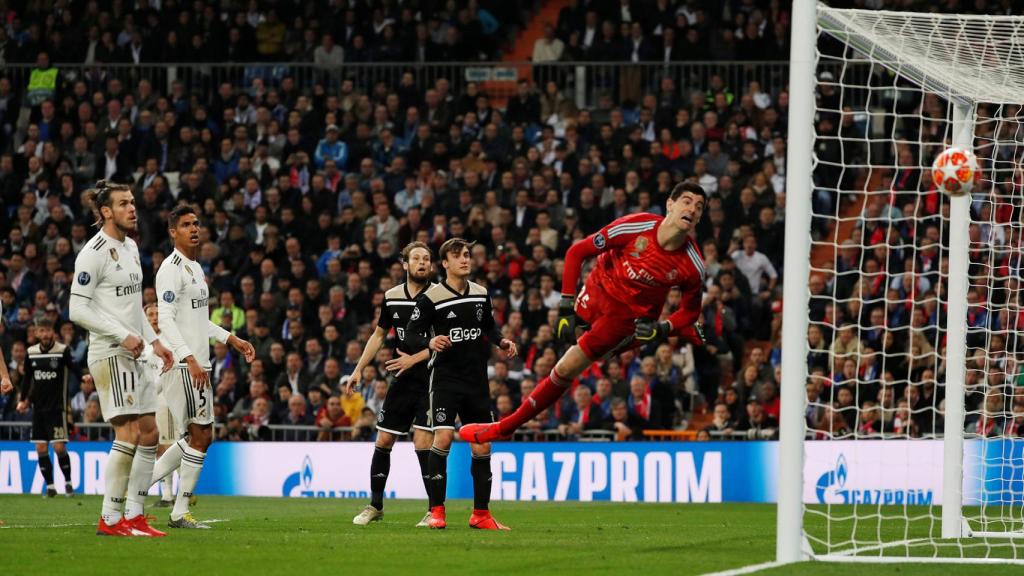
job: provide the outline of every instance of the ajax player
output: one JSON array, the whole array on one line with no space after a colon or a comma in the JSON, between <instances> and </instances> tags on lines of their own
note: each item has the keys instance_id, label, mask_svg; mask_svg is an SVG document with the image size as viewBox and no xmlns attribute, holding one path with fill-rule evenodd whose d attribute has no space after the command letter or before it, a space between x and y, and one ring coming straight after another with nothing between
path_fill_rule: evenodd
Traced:
<instances>
[{"instance_id":1,"label":"ajax player","mask_svg":"<svg viewBox=\"0 0 1024 576\"><path fill-rule=\"evenodd\" d=\"M49 445L53 446L60 468L65 480L65 496L71 496L73 492L70 458L66 446L67 441L68 395L67 385L71 361L69 349L61 343L56 341L52 323L47 318L38 318L35 322L35 332L37 343L27 350L27 368L22 384L21 400L17 405L17 412L24 413L32 407L32 440L36 445L40 471L46 484L46 497L56 496L53 464L49 454Z\"/></svg>"},{"instance_id":2,"label":"ajax player","mask_svg":"<svg viewBox=\"0 0 1024 576\"><path fill-rule=\"evenodd\" d=\"M103 416L114 428L114 440L105 471L105 487L101 517L97 527L97 535L132 536L163 536L166 534L149 526L143 513L144 502L150 486L158 440L154 414L156 410L156 383L150 381L138 360L147 342L151 343L155 354L163 360L165 372L172 364L171 352L161 344L145 318L142 302L142 272L137 245L127 234L136 230L138 217L130 187L111 184L101 180L94 189L86 193L101 229L77 255L70 299L70 319L89 332L88 365L95 382Z\"/></svg>"},{"instance_id":3,"label":"ajax player","mask_svg":"<svg viewBox=\"0 0 1024 576\"><path fill-rule=\"evenodd\" d=\"M398 371L377 417L378 434L370 467L371 503L352 520L355 525L364 525L383 519L383 497L390 470L391 451L398 437L406 435L412 425L414 446L425 488L429 491L427 471L428 456L433 437L432 431L428 424L428 369L425 361L430 354L426 349L415 355L406 355L399 350L400 356L389 362L389 368ZM405 327L408 323L418 294L434 286L430 281L433 271L431 251L425 243L416 241L409 244L402 251L403 268L407 271L407 281L387 291L379 314L378 323L346 385L349 391L359 386L363 370L376 355L389 331L394 327L399 345L406 341ZM417 526L425 527L429 518L429 512Z\"/></svg>"},{"instance_id":4,"label":"ajax player","mask_svg":"<svg viewBox=\"0 0 1024 576\"><path fill-rule=\"evenodd\" d=\"M405 352L416 354L428 348L431 352L429 397L430 421L434 436L428 459L430 518L427 523L431 529L446 528L445 500L447 484L447 460L454 434L456 417L463 423L493 423L487 377L487 365L492 345L500 348L509 359L517 355L516 343L502 337L493 318L491 301L486 288L469 280L471 269L470 251L474 243L452 237L440 246L439 256L446 273L445 280L423 291L416 299L406 330ZM471 472L474 489L474 509L469 522L471 529L508 530L490 514L489 507L492 480L489 444L479 443L471 446L472 456Z\"/></svg>"},{"instance_id":5,"label":"ajax player","mask_svg":"<svg viewBox=\"0 0 1024 576\"><path fill-rule=\"evenodd\" d=\"M172 528L205 529L210 526L197 521L189 511L189 501L199 477L208 448L213 441L214 401L209 374L211 369L209 339L213 338L234 348L250 363L255 359L255 350L249 342L238 338L209 320L209 290L203 270L196 261L200 243L200 222L193 208L186 205L179 205L170 212L168 219L169 234L175 249L162 263L156 277L160 338L170 350L176 363L174 368L162 376L162 386L169 411L179 436L187 432L186 439L171 445L160 458L154 470L152 482L157 482L179 468L179 487L168 525Z\"/></svg>"},{"instance_id":6,"label":"ajax player","mask_svg":"<svg viewBox=\"0 0 1024 576\"><path fill-rule=\"evenodd\" d=\"M675 187L666 202L666 217L645 213L629 215L616 220L596 233L573 244L566 254L556 337L572 345L562 356L557 364L516 411L495 424L475 423L462 426L459 436L474 443L486 443L509 436L519 427L558 400L576 378L592 363L623 351L678 336L697 345L703 344L703 331L696 322L700 314L705 273L703 259L692 233L702 216L706 200L704 190L697 184L684 182ZM679 309L664 321L658 321L669 291L678 285L684 293ZM583 290L575 296L583 261L597 256L596 265L587 277ZM577 317L586 331L576 342Z\"/></svg>"}]
</instances>

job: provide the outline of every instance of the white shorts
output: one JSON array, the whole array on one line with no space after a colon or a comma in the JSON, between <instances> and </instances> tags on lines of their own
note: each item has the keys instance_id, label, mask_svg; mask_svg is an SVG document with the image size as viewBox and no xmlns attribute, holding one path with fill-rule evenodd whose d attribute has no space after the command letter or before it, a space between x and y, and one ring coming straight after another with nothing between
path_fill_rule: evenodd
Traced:
<instances>
[{"instance_id":1,"label":"white shorts","mask_svg":"<svg viewBox=\"0 0 1024 576\"><path fill-rule=\"evenodd\" d=\"M172 441L185 435L189 424L206 425L212 425L214 421L213 398L213 390L209 387L198 389L194 387L187 367L181 366L176 366L161 376L161 384L169 413L175 427Z\"/></svg>"},{"instance_id":2,"label":"white shorts","mask_svg":"<svg viewBox=\"0 0 1024 576\"><path fill-rule=\"evenodd\" d=\"M89 365L90 373L93 377L104 420L108 422L118 416L135 416L155 413L157 408L157 383L151 381L142 365L133 359L117 356L112 356Z\"/></svg>"},{"instance_id":3,"label":"white shorts","mask_svg":"<svg viewBox=\"0 0 1024 576\"><path fill-rule=\"evenodd\" d=\"M177 441L178 437L174 424L174 419L170 412L163 391L158 396L157 402L158 406L155 416L159 435L158 443L162 445L168 445Z\"/></svg>"}]
</instances>

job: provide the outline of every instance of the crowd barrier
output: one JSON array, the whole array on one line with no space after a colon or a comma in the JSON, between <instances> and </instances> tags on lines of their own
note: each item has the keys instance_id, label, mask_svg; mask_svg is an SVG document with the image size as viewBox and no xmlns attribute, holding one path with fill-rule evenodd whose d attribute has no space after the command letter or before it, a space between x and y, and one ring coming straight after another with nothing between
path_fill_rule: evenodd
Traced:
<instances>
[{"instance_id":1,"label":"crowd barrier","mask_svg":"<svg viewBox=\"0 0 1024 576\"><path fill-rule=\"evenodd\" d=\"M680 442L604 443L582 442L496 443L492 460L494 500L668 502L775 502L777 490L777 443L769 441L742 442ZM374 447L369 443L214 443L196 492L204 494L277 497L368 498L368 471ZM942 441L806 441L804 502L817 504L941 505ZM1016 439L966 442L963 495L965 504L1024 504L1024 443ZM40 493L43 487L33 443L0 441L0 493ZM73 483L76 493L101 494L109 442L70 443ZM426 498L411 442L395 445L386 496L390 498ZM449 457L449 498L472 498L469 445L456 442Z\"/></svg>"}]
</instances>

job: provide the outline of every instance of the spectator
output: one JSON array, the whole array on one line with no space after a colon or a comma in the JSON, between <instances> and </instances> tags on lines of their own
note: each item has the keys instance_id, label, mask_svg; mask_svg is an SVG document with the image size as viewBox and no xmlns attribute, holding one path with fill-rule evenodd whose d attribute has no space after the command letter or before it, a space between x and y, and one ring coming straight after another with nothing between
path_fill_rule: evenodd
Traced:
<instances>
[{"instance_id":1,"label":"spectator","mask_svg":"<svg viewBox=\"0 0 1024 576\"><path fill-rule=\"evenodd\" d=\"M634 375L630 381L630 392L628 400L628 405L631 413L645 423L657 423L662 421L662 407L658 401L652 397L647 381L642 375Z\"/></svg>"},{"instance_id":2,"label":"spectator","mask_svg":"<svg viewBox=\"0 0 1024 576\"><path fill-rule=\"evenodd\" d=\"M544 35L536 40L533 47L532 60L535 63L540 63L555 62L561 60L565 47L564 42L555 36L555 28L549 24L544 25Z\"/></svg>"},{"instance_id":3,"label":"spectator","mask_svg":"<svg viewBox=\"0 0 1024 576\"><path fill-rule=\"evenodd\" d=\"M251 440L269 441L272 437L272 435L269 425L274 423L272 420L272 413L270 407L270 401L266 398L261 396L254 399L251 403L251 407L249 412L242 420L242 424Z\"/></svg>"},{"instance_id":4,"label":"spectator","mask_svg":"<svg viewBox=\"0 0 1024 576\"><path fill-rule=\"evenodd\" d=\"M755 439L770 439L775 436L778 426L778 422L773 418L765 414L763 406L757 400L752 398L747 402L746 409L746 416L735 429L747 432L748 438Z\"/></svg>"},{"instance_id":5,"label":"spectator","mask_svg":"<svg viewBox=\"0 0 1024 576\"><path fill-rule=\"evenodd\" d=\"M731 419L731 415L727 406L724 402L715 403L712 421L708 429L713 432L719 432L727 435L731 434L735 425Z\"/></svg>"},{"instance_id":6,"label":"spectator","mask_svg":"<svg viewBox=\"0 0 1024 576\"><path fill-rule=\"evenodd\" d=\"M357 420L365 405L365 402L362 395L359 391L353 391L345 389L339 400L341 406L345 414L349 418L349 422ZM369 381L374 383L374 380Z\"/></svg>"},{"instance_id":7,"label":"spectator","mask_svg":"<svg viewBox=\"0 0 1024 576\"><path fill-rule=\"evenodd\" d=\"M338 166L344 168L347 164L349 153L347 143L338 140L339 130L338 126L332 124L326 127L326 136L318 143L314 157L316 168L323 168L327 161L332 161Z\"/></svg>"},{"instance_id":8,"label":"spectator","mask_svg":"<svg viewBox=\"0 0 1024 576\"><path fill-rule=\"evenodd\" d=\"M365 403L365 407L370 409L374 415L379 414L381 410L389 388L388 383L384 380L377 379L373 383L373 394Z\"/></svg>"},{"instance_id":9,"label":"spectator","mask_svg":"<svg viewBox=\"0 0 1024 576\"><path fill-rule=\"evenodd\" d=\"M583 385L578 385L573 392L573 403L568 410L563 411L558 430L563 436L578 437L587 431L601 429L604 425L604 420L600 408L592 403L592 395L590 389Z\"/></svg>"},{"instance_id":10,"label":"spectator","mask_svg":"<svg viewBox=\"0 0 1024 576\"><path fill-rule=\"evenodd\" d=\"M98 395L95 390L93 379L90 374L84 374L82 378L79 391L74 396L71 401L71 407L72 413L76 421L81 420L83 417L89 402L93 400L98 400Z\"/></svg>"},{"instance_id":11,"label":"spectator","mask_svg":"<svg viewBox=\"0 0 1024 576\"><path fill-rule=\"evenodd\" d=\"M317 438L318 441L329 441L339 439L332 433L335 429L352 426L352 421L348 414L342 410L341 399L337 396L331 396L327 401L326 405L320 408L316 415L315 419L316 425L320 428L320 432Z\"/></svg>"},{"instance_id":12,"label":"spectator","mask_svg":"<svg viewBox=\"0 0 1024 576\"><path fill-rule=\"evenodd\" d=\"M620 441L633 440L644 440L643 431L646 427L644 420L629 409L626 401L620 398L615 398L611 403L610 415L606 420L606 427L616 433L616 440Z\"/></svg>"}]
</instances>

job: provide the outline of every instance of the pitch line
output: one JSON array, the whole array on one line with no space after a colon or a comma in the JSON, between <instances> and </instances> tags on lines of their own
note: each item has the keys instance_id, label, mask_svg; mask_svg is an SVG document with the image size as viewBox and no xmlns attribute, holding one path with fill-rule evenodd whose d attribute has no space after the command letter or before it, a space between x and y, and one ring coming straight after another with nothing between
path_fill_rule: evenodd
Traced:
<instances>
[{"instance_id":1,"label":"pitch line","mask_svg":"<svg viewBox=\"0 0 1024 576\"><path fill-rule=\"evenodd\" d=\"M703 576L739 576L749 574L776 567L782 566L782 563L773 561L763 563L745 566L740 568L733 569L717 572L704 574Z\"/></svg>"}]
</instances>

